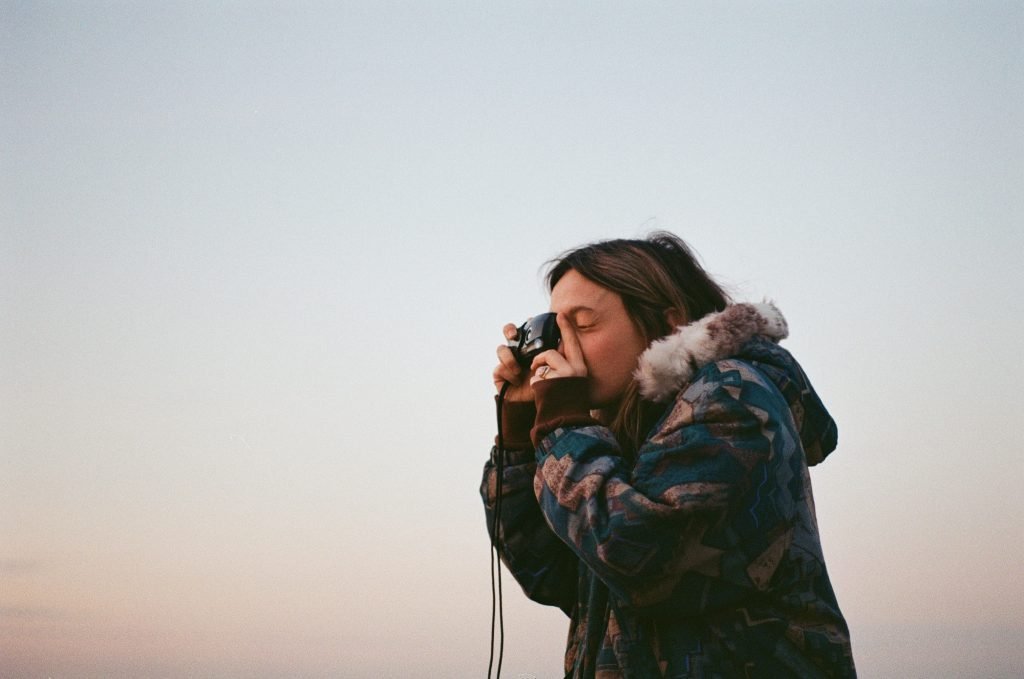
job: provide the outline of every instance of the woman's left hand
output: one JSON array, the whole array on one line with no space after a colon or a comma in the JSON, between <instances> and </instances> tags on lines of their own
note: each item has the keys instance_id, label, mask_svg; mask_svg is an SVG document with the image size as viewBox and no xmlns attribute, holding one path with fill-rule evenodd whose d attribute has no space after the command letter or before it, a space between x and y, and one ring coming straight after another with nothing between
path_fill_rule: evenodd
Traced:
<instances>
[{"instance_id":1,"label":"woman's left hand","mask_svg":"<svg viewBox=\"0 0 1024 679\"><path fill-rule=\"evenodd\" d=\"M563 314L559 313L556 318L561 334L561 341L559 349L545 351L535 357L531 365L534 375L529 383L533 385L542 380L567 377L586 377L588 372L579 341L572 324Z\"/></svg>"}]
</instances>

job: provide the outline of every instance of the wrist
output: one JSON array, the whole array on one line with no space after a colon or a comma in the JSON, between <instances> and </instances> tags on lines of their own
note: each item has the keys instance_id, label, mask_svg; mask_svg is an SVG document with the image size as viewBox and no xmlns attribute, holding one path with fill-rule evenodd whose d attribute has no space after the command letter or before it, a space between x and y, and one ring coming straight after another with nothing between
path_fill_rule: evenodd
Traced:
<instances>
[{"instance_id":1,"label":"wrist","mask_svg":"<svg viewBox=\"0 0 1024 679\"><path fill-rule=\"evenodd\" d=\"M537 405L537 413L535 423L530 435L534 445L538 445L541 439L556 428L572 426L587 426L599 423L591 416L588 406L588 382L586 377L566 377L540 381L533 386Z\"/></svg>"},{"instance_id":2,"label":"wrist","mask_svg":"<svg viewBox=\"0 0 1024 679\"><path fill-rule=\"evenodd\" d=\"M503 444L506 449L533 448L530 436L530 432L536 417L536 407L534 401L510 401L506 399L501 405L501 421ZM500 397L495 396L496 403ZM497 445L497 436L495 441Z\"/></svg>"}]
</instances>

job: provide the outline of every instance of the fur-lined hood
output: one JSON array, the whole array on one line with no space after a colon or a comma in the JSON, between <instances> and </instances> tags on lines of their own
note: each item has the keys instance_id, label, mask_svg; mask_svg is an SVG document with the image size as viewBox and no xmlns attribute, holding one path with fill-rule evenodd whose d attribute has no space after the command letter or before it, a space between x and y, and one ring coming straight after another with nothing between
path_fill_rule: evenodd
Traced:
<instances>
[{"instance_id":1,"label":"fur-lined hood","mask_svg":"<svg viewBox=\"0 0 1024 679\"><path fill-rule=\"evenodd\" d=\"M665 401L687 383L698 370L709 363L736 355L744 344L757 335L763 335L777 342L788 336L788 326L780 311L770 302L758 304L733 304L718 312L712 313L688 325L680 326L674 334L654 342L641 356L634 375L638 382L640 393L645 399L657 402Z\"/></svg>"},{"instance_id":2,"label":"fur-lined hood","mask_svg":"<svg viewBox=\"0 0 1024 679\"><path fill-rule=\"evenodd\" d=\"M730 358L736 358L750 363L778 388L788 404L805 450L808 463L814 465L837 447L837 427L796 360L777 343L788 336L788 326L781 312L770 301L759 304L734 304L677 329L675 333L652 343L641 356L634 374L641 396L649 401L664 402L672 398L692 381L697 373L708 364Z\"/></svg>"}]
</instances>

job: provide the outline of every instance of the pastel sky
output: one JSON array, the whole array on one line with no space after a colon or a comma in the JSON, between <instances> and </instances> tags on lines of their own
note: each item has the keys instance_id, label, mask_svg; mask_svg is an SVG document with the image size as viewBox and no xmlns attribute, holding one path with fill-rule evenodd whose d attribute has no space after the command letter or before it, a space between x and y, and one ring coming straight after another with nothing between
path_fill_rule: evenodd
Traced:
<instances>
[{"instance_id":1,"label":"pastel sky","mask_svg":"<svg viewBox=\"0 0 1024 679\"><path fill-rule=\"evenodd\" d=\"M490 375L502 325L547 309L539 268L571 245L668 229L684 237L738 300L774 299L790 322L789 348L802 362L839 424L840 447L812 476L826 557L863 677L1012 677L1024 666L1024 448L1021 444L1024 306L1024 6L1017 2L58 2L0 1L0 677L480 677L486 674L490 620L488 546L477 486L495 428ZM530 603L506 578L505 677L558 677L568 622L560 612Z\"/></svg>"}]
</instances>

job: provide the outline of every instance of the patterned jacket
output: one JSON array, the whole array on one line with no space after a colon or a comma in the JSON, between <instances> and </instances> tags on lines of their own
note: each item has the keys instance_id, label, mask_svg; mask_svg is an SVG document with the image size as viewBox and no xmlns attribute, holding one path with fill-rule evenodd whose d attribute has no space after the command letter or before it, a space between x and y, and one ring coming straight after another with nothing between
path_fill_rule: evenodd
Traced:
<instances>
[{"instance_id":1,"label":"patterned jacket","mask_svg":"<svg viewBox=\"0 0 1024 679\"><path fill-rule=\"evenodd\" d=\"M837 429L796 360L775 342L787 335L786 323L774 306L737 304L704 318L655 343L642 355L636 377L645 399L666 403L665 411L631 462L624 457L614 436L584 411L585 378L562 378L537 383L536 404L508 403L504 411L505 460L500 525L503 561L531 600L560 607L571 619L565 662L566 677L855 677L848 631L826 572L816 523L808 469L836 448ZM491 531L496 497L496 449L492 449L481 490Z\"/></svg>"}]
</instances>

